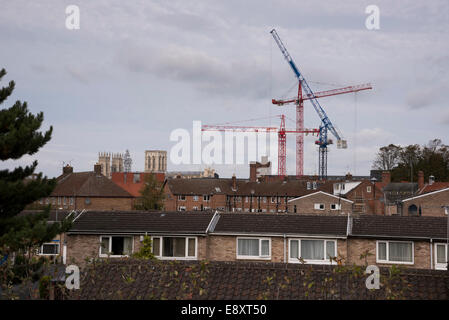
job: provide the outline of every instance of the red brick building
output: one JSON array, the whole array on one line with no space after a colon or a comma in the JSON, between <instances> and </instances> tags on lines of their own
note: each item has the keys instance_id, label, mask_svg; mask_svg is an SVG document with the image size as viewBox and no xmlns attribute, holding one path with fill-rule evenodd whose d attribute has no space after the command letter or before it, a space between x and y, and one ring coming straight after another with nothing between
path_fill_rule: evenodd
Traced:
<instances>
[{"instance_id":1,"label":"red brick building","mask_svg":"<svg viewBox=\"0 0 449 320\"><path fill-rule=\"evenodd\" d=\"M264 212L269 213L288 212L288 201L317 191L332 192L333 182L295 180L281 181L252 181L237 179L234 177L230 179L207 178L199 179L167 179L164 185L165 200L164 203L164 210L171 211L188 211L217 210L233 212Z\"/></svg>"},{"instance_id":2,"label":"red brick building","mask_svg":"<svg viewBox=\"0 0 449 320\"><path fill-rule=\"evenodd\" d=\"M50 196L44 199L40 199L35 205L40 206L51 204L53 208L60 208L66 210L80 210L84 209L95 210L132 210L134 207L134 196L117 185L101 174L101 166L95 164L94 171L88 172L73 172L73 168L67 165L63 169L63 174L56 178L57 184Z\"/></svg>"}]
</instances>

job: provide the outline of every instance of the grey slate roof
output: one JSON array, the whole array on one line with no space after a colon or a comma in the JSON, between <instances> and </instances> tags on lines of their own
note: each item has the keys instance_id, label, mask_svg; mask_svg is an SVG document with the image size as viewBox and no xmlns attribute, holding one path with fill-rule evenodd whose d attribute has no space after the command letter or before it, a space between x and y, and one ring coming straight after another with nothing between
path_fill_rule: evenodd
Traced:
<instances>
[{"instance_id":1,"label":"grey slate roof","mask_svg":"<svg viewBox=\"0 0 449 320\"><path fill-rule=\"evenodd\" d=\"M326 235L345 236L347 227L347 216L327 216L309 215L287 214L281 214L229 213L227 214L221 214L214 231L216 233L259 233L282 234Z\"/></svg>"},{"instance_id":2,"label":"grey slate roof","mask_svg":"<svg viewBox=\"0 0 449 320\"><path fill-rule=\"evenodd\" d=\"M80 215L75 221L72 228L68 233L83 233L87 234L92 233L142 233L146 232L159 233L175 233L204 234L213 215L213 212L158 212L136 211L89 211Z\"/></svg>"},{"instance_id":3,"label":"grey slate roof","mask_svg":"<svg viewBox=\"0 0 449 320\"><path fill-rule=\"evenodd\" d=\"M175 212L118 211L87 211L77 217L69 233L76 234L124 233L133 234L153 233L180 234L204 234L209 224L214 225L209 232L217 234L255 234L321 236L346 237L348 224L348 216L324 215L282 214L254 213L223 213L217 214L216 224L210 224L214 215L213 211ZM418 239L432 239L439 240L446 239L447 227L447 217L411 217L363 215L350 218L352 222L350 237L364 237Z\"/></svg>"},{"instance_id":4,"label":"grey slate roof","mask_svg":"<svg viewBox=\"0 0 449 320\"><path fill-rule=\"evenodd\" d=\"M352 236L378 236L396 238L407 238L446 239L447 233L447 217L419 217L397 216L371 216L361 216L353 219L352 230Z\"/></svg>"}]
</instances>

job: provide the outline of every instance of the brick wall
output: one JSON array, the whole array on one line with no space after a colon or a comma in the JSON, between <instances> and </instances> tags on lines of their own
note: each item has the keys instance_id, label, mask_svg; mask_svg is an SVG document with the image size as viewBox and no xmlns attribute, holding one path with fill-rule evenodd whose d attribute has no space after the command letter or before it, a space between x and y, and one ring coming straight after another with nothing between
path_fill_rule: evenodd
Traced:
<instances>
[{"instance_id":1,"label":"brick wall","mask_svg":"<svg viewBox=\"0 0 449 320\"><path fill-rule=\"evenodd\" d=\"M421 208L421 216L447 216L445 210L442 206L449 206L449 190L444 191L413 199L403 202L403 210L402 215L406 216L410 215L410 208L412 205L416 206L418 215L419 215L419 208Z\"/></svg>"},{"instance_id":2,"label":"brick wall","mask_svg":"<svg viewBox=\"0 0 449 320\"><path fill-rule=\"evenodd\" d=\"M365 265L365 259L360 260L360 255L367 250L372 254L366 258L368 265L390 266L395 263L388 264L382 263L376 263L376 240L366 239L355 239L353 238L349 240L349 251L347 263L351 264L354 263L360 265ZM414 265L404 264L400 266L407 267L425 269L431 269L430 258L430 247L429 242L421 241L414 241Z\"/></svg>"},{"instance_id":3,"label":"brick wall","mask_svg":"<svg viewBox=\"0 0 449 320\"><path fill-rule=\"evenodd\" d=\"M198 237L197 246L197 256L198 260L208 259L214 261L236 261L237 240L237 236L210 235L207 237ZM390 266L394 264L376 263L376 240L372 239L362 239L350 238L349 240L337 239L337 249L338 257L343 257L346 264L365 265L365 259L360 259L361 254L368 250L371 254L366 259L368 265ZM82 267L85 265L85 258L99 258L100 240L100 235L69 235L67 238L67 264L74 263ZM401 264L402 267L408 268L431 269L430 245L429 242L421 241L414 241L414 264ZM257 261L284 262L284 237L271 237L271 259L267 260L254 260ZM134 252L138 251L142 245L140 241L140 236L134 236ZM289 257L288 246L288 240L291 238L286 238L285 247L285 256L287 262Z\"/></svg>"},{"instance_id":4,"label":"brick wall","mask_svg":"<svg viewBox=\"0 0 449 320\"><path fill-rule=\"evenodd\" d=\"M209 235L208 259L216 261L235 261L241 259L237 259L237 236L221 236ZM263 259L259 260L259 259L253 261L284 262L284 256L283 252L284 244L284 239L280 237L271 237L271 258L270 260ZM270 237L260 237L263 238L270 238ZM248 258L243 260L248 261Z\"/></svg>"},{"instance_id":5,"label":"brick wall","mask_svg":"<svg viewBox=\"0 0 449 320\"><path fill-rule=\"evenodd\" d=\"M222 194L215 194L209 196L209 201L204 200L204 195L189 195L185 195L185 200L179 200L177 196L170 192L169 188L166 185L164 191L165 196L164 201L164 211L179 211L179 207L185 207L185 211L194 211L194 206L199 210L207 208L213 209L222 208L226 208L226 195ZM198 200L194 200L196 196Z\"/></svg>"},{"instance_id":6,"label":"brick wall","mask_svg":"<svg viewBox=\"0 0 449 320\"><path fill-rule=\"evenodd\" d=\"M294 208L296 205L296 213L301 214L312 214L310 213L319 214L347 214L352 212L352 203L347 201L343 199L340 200L330 195L321 193L317 193L299 199L293 200L289 202L289 212L294 214ZM341 210L332 210L330 205L336 205L340 203L341 207ZM324 204L324 210L315 209L315 204Z\"/></svg>"}]
</instances>

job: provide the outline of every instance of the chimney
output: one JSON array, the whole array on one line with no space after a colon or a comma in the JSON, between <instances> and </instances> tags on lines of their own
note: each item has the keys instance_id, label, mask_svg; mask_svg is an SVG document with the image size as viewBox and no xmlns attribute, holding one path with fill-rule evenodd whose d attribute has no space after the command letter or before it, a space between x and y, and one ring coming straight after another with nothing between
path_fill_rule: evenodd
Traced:
<instances>
[{"instance_id":1,"label":"chimney","mask_svg":"<svg viewBox=\"0 0 449 320\"><path fill-rule=\"evenodd\" d=\"M421 190L424 186L424 172L422 171L418 171L418 189Z\"/></svg>"},{"instance_id":2,"label":"chimney","mask_svg":"<svg viewBox=\"0 0 449 320\"><path fill-rule=\"evenodd\" d=\"M391 173L388 171L383 171L382 174L382 184L385 185L389 184L391 181Z\"/></svg>"},{"instance_id":3,"label":"chimney","mask_svg":"<svg viewBox=\"0 0 449 320\"><path fill-rule=\"evenodd\" d=\"M432 175L430 175L429 178L429 185L432 185L435 181L435 177Z\"/></svg>"},{"instance_id":4,"label":"chimney","mask_svg":"<svg viewBox=\"0 0 449 320\"><path fill-rule=\"evenodd\" d=\"M73 173L73 167L67 164L67 165L63 167L63 175L64 175L68 174Z\"/></svg>"},{"instance_id":5,"label":"chimney","mask_svg":"<svg viewBox=\"0 0 449 320\"><path fill-rule=\"evenodd\" d=\"M251 182L255 182L257 179L257 164L255 163L250 163L250 180Z\"/></svg>"},{"instance_id":6,"label":"chimney","mask_svg":"<svg viewBox=\"0 0 449 320\"><path fill-rule=\"evenodd\" d=\"M351 181L352 179L352 174L351 174L348 172L345 177L346 182L347 181Z\"/></svg>"},{"instance_id":7,"label":"chimney","mask_svg":"<svg viewBox=\"0 0 449 320\"><path fill-rule=\"evenodd\" d=\"M102 174L101 165L97 163L97 164L94 165L94 171L97 175L101 175Z\"/></svg>"},{"instance_id":8,"label":"chimney","mask_svg":"<svg viewBox=\"0 0 449 320\"><path fill-rule=\"evenodd\" d=\"M235 173L234 175L233 173L232 180L232 190L235 191L237 190L236 179Z\"/></svg>"}]
</instances>

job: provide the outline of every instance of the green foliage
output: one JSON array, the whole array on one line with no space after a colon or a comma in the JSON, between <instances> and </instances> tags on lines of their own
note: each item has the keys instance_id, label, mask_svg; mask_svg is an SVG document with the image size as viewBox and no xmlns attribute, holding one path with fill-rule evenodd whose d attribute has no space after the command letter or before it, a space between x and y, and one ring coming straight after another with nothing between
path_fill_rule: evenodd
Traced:
<instances>
[{"instance_id":1,"label":"green foliage","mask_svg":"<svg viewBox=\"0 0 449 320\"><path fill-rule=\"evenodd\" d=\"M429 175L435 176L438 181L449 181L449 146L443 144L440 139L433 139L428 144L422 146L415 144L402 147L391 144L380 148L373 165L373 169L387 170L391 170L391 177L393 182L408 181L412 179L416 182L418 178L418 171L423 171L427 182ZM414 174L411 176L411 171Z\"/></svg>"},{"instance_id":2,"label":"green foliage","mask_svg":"<svg viewBox=\"0 0 449 320\"><path fill-rule=\"evenodd\" d=\"M33 249L43 243L52 239L57 235L67 230L70 226L70 221L51 224L47 223L50 207L46 207L42 213L24 215L20 213L29 205L40 199L49 196L56 184L55 179L48 179L40 174L34 173L38 163L34 161L30 166L18 167L12 170L5 169L0 171L0 256L15 254L17 264L27 268L32 265L29 261L19 264L20 256L28 252L28 260ZM0 110L0 161L15 160L25 155L33 155L51 139L52 127L44 133L38 131L43 123L43 113L41 112L36 115L30 114L26 102L16 101L11 108L4 108ZM9 85L0 89L0 106L11 95L16 84L12 80ZM0 72L0 81L6 72L3 68ZM23 274L19 274L16 278L22 278ZM21 273L17 270L10 269L13 271Z\"/></svg>"},{"instance_id":3,"label":"green foliage","mask_svg":"<svg viewBox=\"0 0 449 320\"><path fill-rule=\"evenodd\" d=\"M43 276L39 281L39 295L41 299L45 299L45 300L49 299L49 293L51 278L50 276Z\"/></svg>"},{"instance_id":4,"label":"green foliage","mask_svg":"<svg viewBox=\"0 0 449 320\"><path fill-rule=\"evenodd\" d=\"M145 234L142 244L142 246L139 251L136 252L132 255L134 258L147 260L150 259L155 259L154 255L152 251L152 241L150 236L146 235Z\"/></svg>"},{"instance_id":5,"label":"green foliage","mask_svg":"<svg viewBox=\"0 0 449 320\"><path fill-rule=\"evenodd\" d=\"M156 179L155 175L149 174L145 177L144 186L140 192L142 197L138 199L135 205L135 209L140 210L163 210L163 204L164 194L160 184Z\"/></svg>"}]
</instances>

